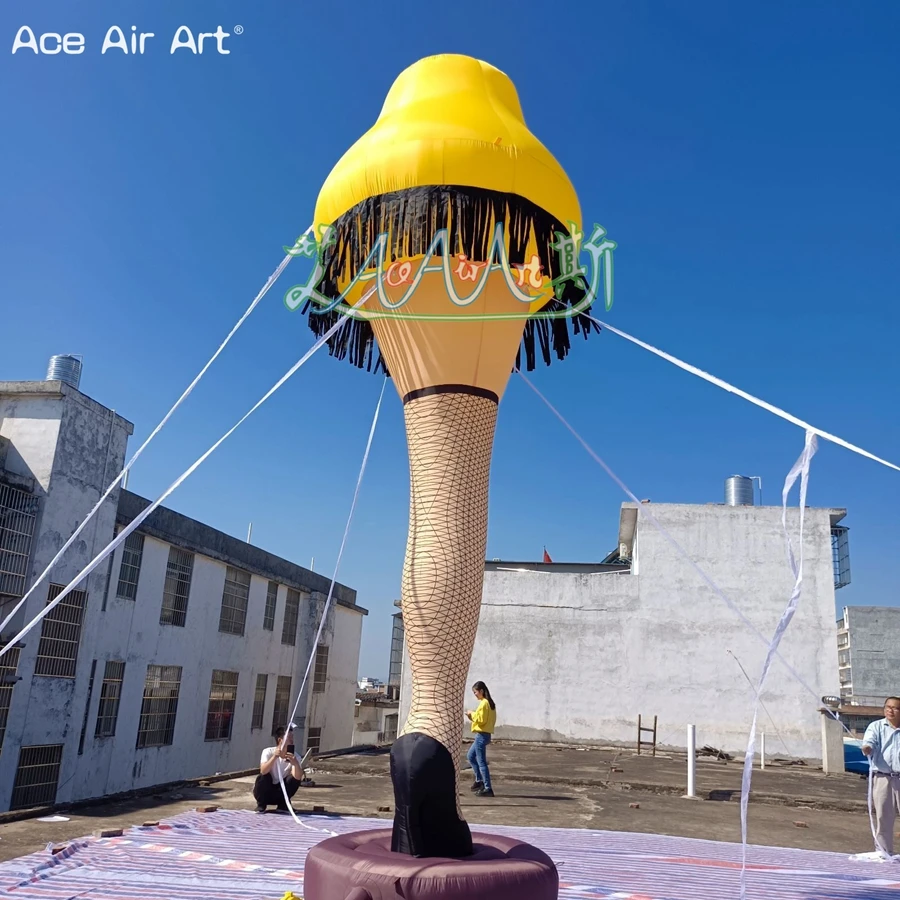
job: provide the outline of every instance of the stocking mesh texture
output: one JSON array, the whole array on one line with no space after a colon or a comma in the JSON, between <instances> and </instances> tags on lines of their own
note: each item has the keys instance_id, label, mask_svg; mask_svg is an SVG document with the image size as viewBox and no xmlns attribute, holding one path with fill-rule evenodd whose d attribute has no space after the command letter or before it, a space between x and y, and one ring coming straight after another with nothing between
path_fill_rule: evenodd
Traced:
<instances>
[{"instance_id":1,"label":"stocking mesh texture","mask_svg":"<svg viewBox=\"0 0 900 900\"><path fill-rule=\"evenodd\" d=\"M478 623L482 598L487 532L490 464L498 406L490 399L462 393L443 393L410 400L404 407L411 475L409 536L403 574L401 600L412 682L411 708L402 733L422 732L441 742L453 757L458 787L464 721L462 703Z\"/></svg>"}]
</instances>

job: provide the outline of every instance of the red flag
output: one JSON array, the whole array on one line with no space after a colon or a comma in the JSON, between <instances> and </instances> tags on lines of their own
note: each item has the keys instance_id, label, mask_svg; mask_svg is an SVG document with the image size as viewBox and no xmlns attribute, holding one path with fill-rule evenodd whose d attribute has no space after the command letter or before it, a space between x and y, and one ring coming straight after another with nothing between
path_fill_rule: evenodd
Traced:
<instances>
[{"instance_id":1,"label":"red flag","mask_svg":"<svg viewBox=\"0 0 900 900\"><path fill-rule=\"evenodd\" d=\"M544 547L543 554L543 562L546 563L552 563L552 560L546 550L546 547Z\"/></svg>"}]
</instances>

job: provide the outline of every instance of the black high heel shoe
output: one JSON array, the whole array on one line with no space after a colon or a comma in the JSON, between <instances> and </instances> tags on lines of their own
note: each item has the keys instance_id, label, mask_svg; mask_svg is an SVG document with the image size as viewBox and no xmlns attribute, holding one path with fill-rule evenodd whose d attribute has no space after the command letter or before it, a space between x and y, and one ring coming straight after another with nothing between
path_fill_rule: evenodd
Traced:
<instances>
[{"instance_id":1,"label":"black high heel shoe","mask_svg":"<svg viewBox=\"0 0 900 900\"><path fill-rule=\"evenodd\" d=\"M395 811L391 850L420 858L427 857L463 858L473 854L473 845L469 826L458 816L455 767L450 753L440 742L425 734L410 732L397 739L391 748L391 775L394 789Z\"/></svg>"}]
</instances>

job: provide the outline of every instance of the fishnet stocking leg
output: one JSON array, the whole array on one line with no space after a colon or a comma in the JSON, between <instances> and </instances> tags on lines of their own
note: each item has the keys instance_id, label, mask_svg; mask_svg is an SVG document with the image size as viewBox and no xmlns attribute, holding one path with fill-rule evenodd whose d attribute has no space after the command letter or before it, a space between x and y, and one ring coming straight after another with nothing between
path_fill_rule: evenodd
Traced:
<instances>
[{"instance_id":1,"label":"fishnet stocking leg","mask_svg":"<svg viewBox=\"0 0 900 900\"><path fill-rule=\"evenodd\" d=\"M442 743L451 754L456 772L457 811L462 820L459 798L459 777L465 686L479 618L482 597L487 530L489 474L498 403L484 397L462 393L443 393L411 399L404 406L411 474L410 525L401 592L403 617L412 676L411 709L401 733L422 732Z\"/></svg>"}]
</instances>

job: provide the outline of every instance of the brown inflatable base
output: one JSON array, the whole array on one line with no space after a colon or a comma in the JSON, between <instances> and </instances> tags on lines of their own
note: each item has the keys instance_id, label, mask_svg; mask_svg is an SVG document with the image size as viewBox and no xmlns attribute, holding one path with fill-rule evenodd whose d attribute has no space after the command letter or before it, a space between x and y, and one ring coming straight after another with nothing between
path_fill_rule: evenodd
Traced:
<instances>
[{"instance_id":1,"label":"brown inflatable base","mask_svg":"<svg viewBox=\"0 0 900 900\"><path fill-rule=\"evenodd\" d=\"M418 858L391 852L391 829L379 829L348 834L328 839L312 848L307 855L304 877L304 900L433 900L558 900L559 877L555 864L545 853L526 843L514 839L473 832L474 854L464 859Z\"/></svg>"}]
</instances>

